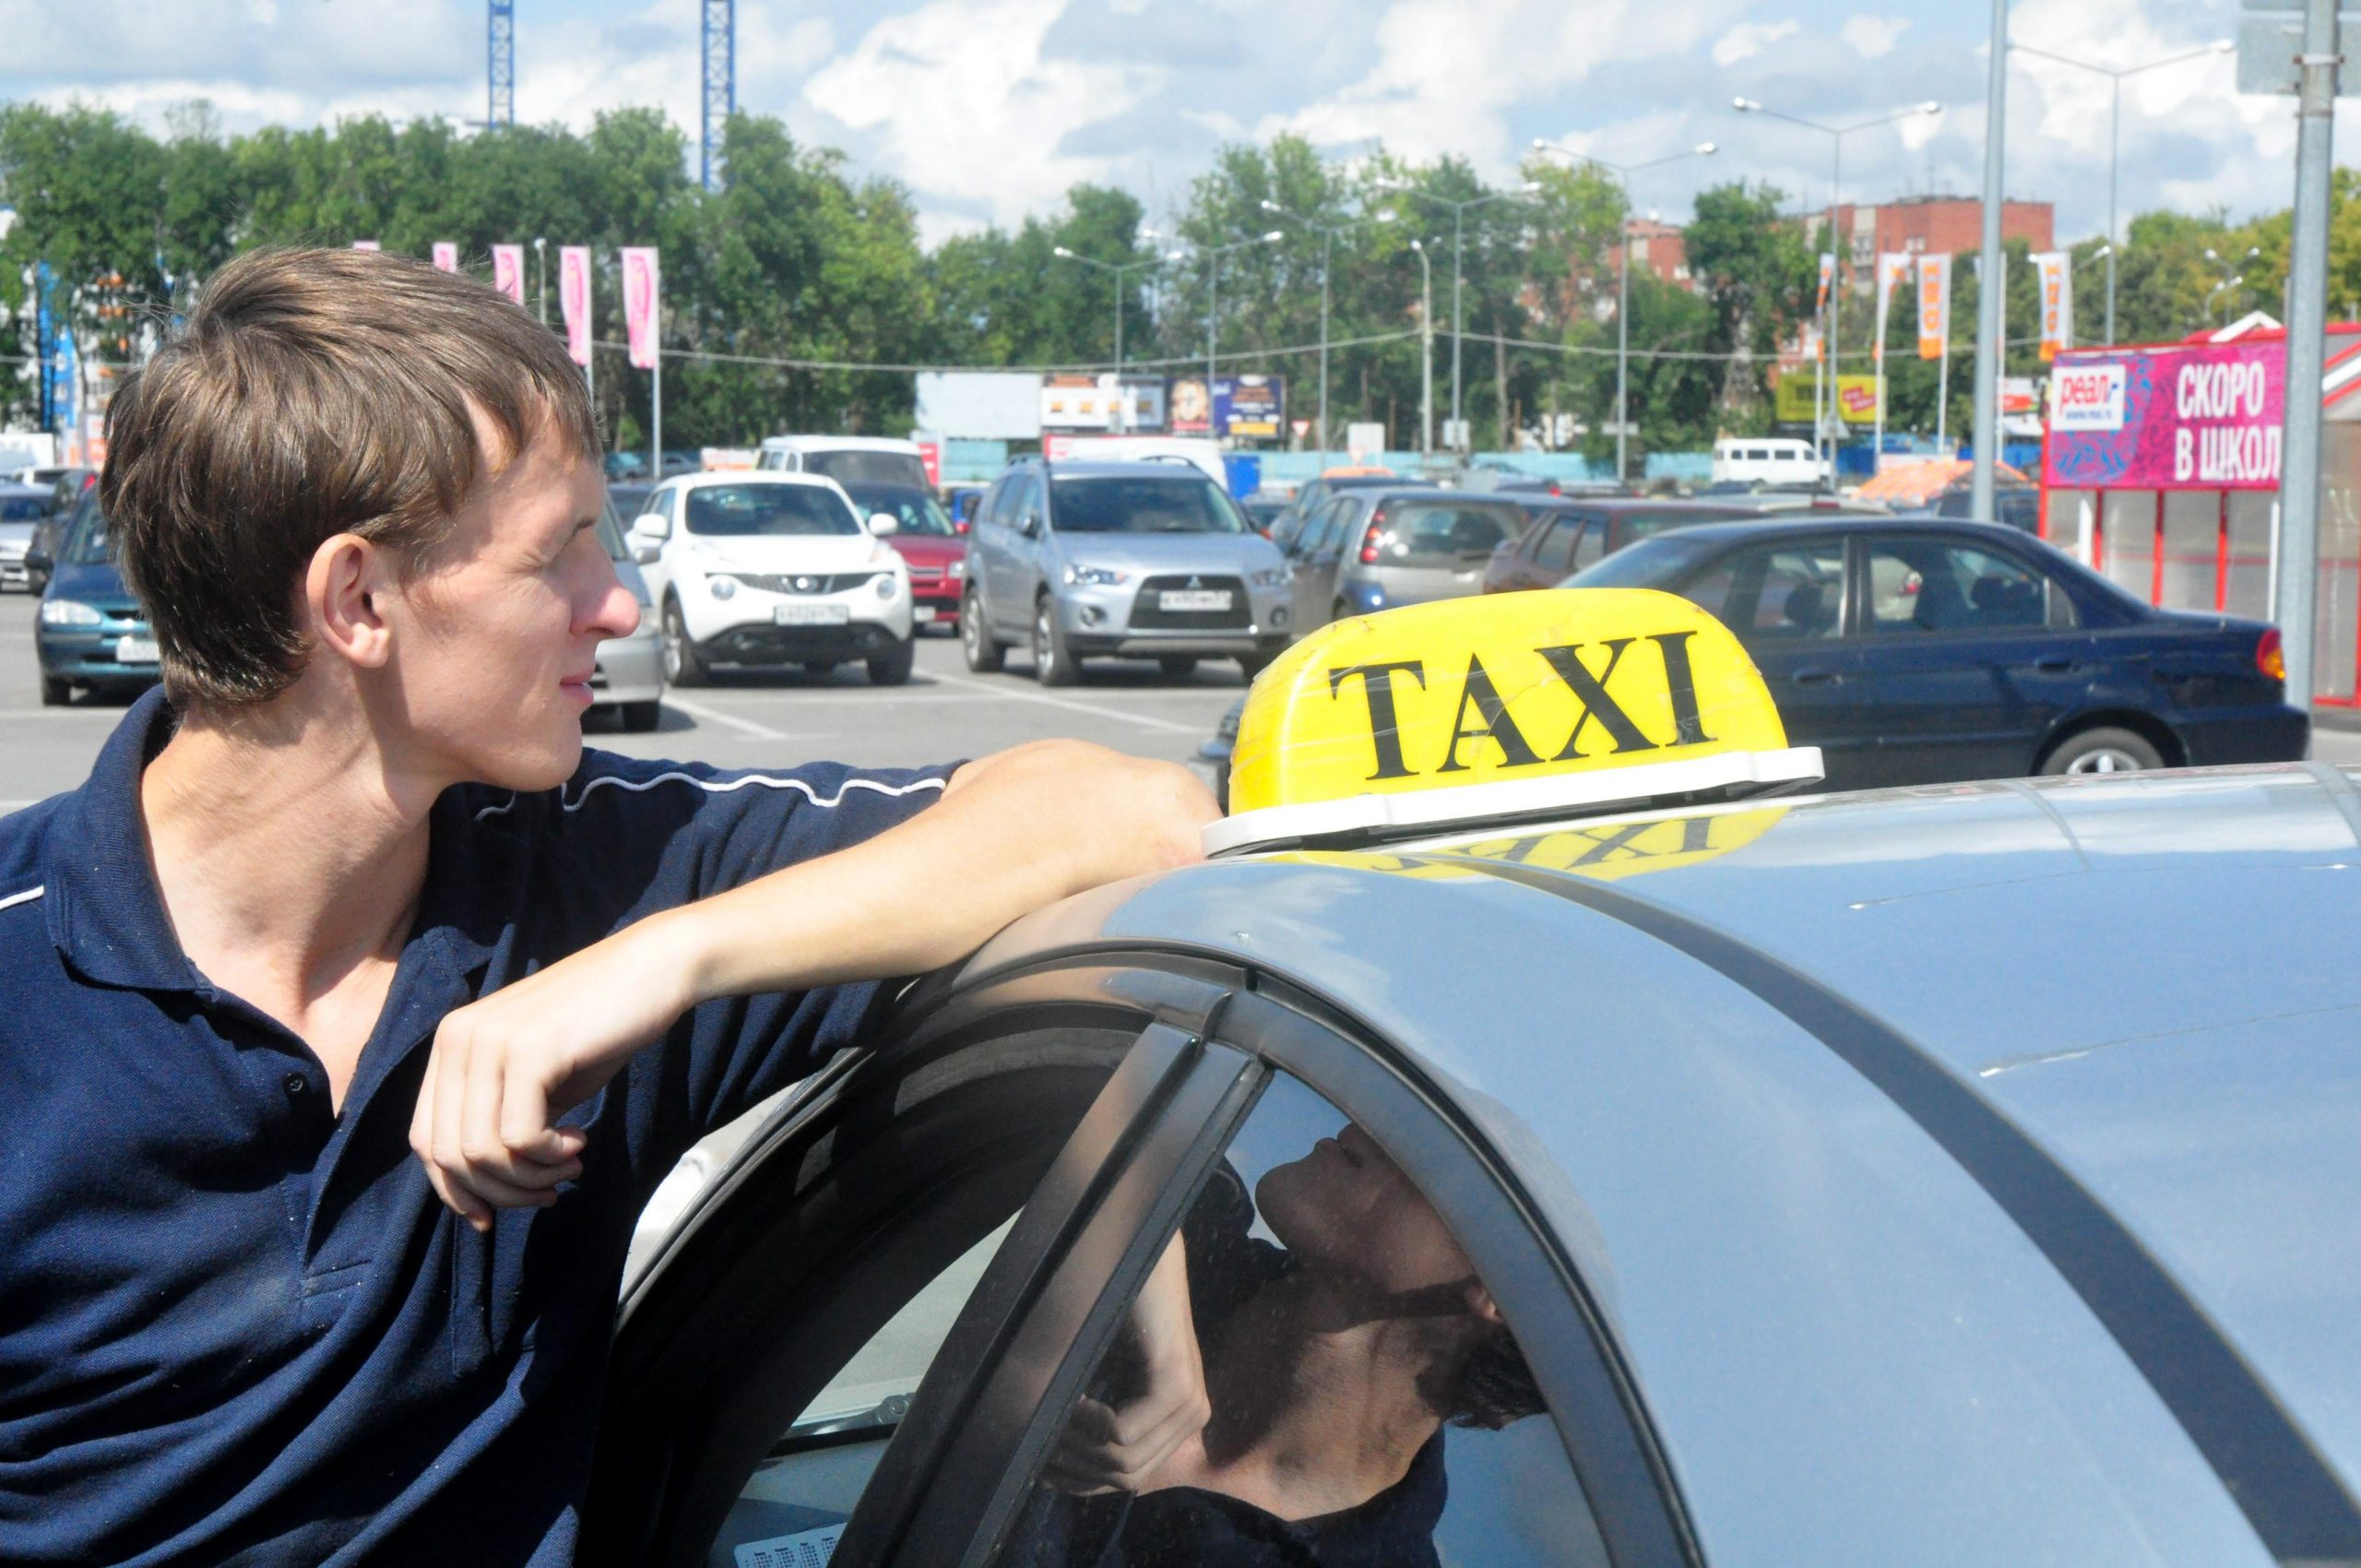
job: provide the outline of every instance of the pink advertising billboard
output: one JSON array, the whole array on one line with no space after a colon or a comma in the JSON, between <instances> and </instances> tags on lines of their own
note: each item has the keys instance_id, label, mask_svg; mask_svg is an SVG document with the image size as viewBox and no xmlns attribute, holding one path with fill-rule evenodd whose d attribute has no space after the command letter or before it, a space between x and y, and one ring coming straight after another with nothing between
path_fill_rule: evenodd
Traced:
<instances>
[{"instance_id":1,"label":"pink advertising billboard","mask_svg":"<svg viewBox=\"0 0 2361 1568\"><path fill-rule=\"evenodd\" d=\"M2049 486L2078 489L2197 490L2273 490L2279 485L2284 386L2284 340L2060 352L2053 368L2044 477Z\"/></svg>"}]
</instances>

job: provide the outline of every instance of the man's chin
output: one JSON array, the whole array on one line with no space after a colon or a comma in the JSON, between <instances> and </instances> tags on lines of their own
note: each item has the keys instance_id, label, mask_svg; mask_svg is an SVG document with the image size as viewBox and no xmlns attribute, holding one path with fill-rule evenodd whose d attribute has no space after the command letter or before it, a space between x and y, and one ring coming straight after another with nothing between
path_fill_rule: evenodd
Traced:
<instances>
[{"instance_id":1,"label":"man's chin","mask_svg":"<svg viewBox=\"0 0 2361 1568\"><path fill-rule=\"evenodd\" d=\"M520 748L490 760L481 782L524 794L542 792L558 788L570 778L578 767L584 747L578 718L565 722L566 734L551 736L546 743L531 748Z\"/></svg>"}]
</instances>

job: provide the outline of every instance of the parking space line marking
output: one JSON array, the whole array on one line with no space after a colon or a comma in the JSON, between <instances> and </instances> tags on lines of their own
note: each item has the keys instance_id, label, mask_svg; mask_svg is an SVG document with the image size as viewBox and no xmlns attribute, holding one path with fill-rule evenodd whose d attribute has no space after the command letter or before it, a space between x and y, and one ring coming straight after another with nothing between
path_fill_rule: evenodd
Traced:
<instances>
[{"instance_id":1,"label":"parking space line marking","mask_svg":"<svg viewBox=\"0 0 2361 1568\"><path fill-rule=\"evenodd\" d=\"M1203 733L1204 726L1180 723L1019 689L1005 689L989 683L941 672L929 672L932 680L1010 700L1029 701L1158 730L1189 734Z\"/></svg>"},{"instance_id":2,"label":"parking space line marking","mask_svg":"<svg viewBox=\"0 0 2361 1568\"><path fill-rule=\"evenodd\" d=\"M716 708L678 696L673 690L667 688L664 702L697 719L731 728L756 738L783 741L790 738L783 732Z\"/></svg>"}]
</instances>

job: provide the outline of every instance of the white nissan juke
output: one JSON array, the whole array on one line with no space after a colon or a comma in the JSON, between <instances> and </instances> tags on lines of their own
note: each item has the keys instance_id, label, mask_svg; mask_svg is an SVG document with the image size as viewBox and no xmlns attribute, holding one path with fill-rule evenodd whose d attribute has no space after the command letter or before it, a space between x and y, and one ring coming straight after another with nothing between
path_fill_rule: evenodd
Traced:
<instances>
[{"instance_id":1,"label":"white nissan juke","mask_svg":"<svg viewBox=\"0 0 2361 1568\"><path fill-rule=\"evenodd\" d=\"M900 684L912 670L912 604L907 565L883 540L897 524L884 513L862 521L848 494L831 479L801 473L730 471L680 475L653 489L629 533L660 620L667 680L673 686L696 686L716 665L796 666L823 676L843 662L862 659L876 684Z\"/></svg>"}]
</instances>

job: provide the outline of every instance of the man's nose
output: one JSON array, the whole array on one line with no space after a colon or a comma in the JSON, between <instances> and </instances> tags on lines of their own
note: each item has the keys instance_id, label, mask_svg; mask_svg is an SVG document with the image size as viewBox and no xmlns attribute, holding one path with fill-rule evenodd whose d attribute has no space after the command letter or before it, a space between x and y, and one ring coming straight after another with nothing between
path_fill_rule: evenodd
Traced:
<instances>
[{"instance_id":1,"label":"man's nose","mask_svg":"<svg viewBox=\"0 0 2361 1568\"><path fill-rule=\"evenodd\" d=\"M587 629L598 632L603 639L609 640L629 636L640 624L641 610L635 596L611 569L605 592L601 597Z\"/></svg>"}]
</instances>

